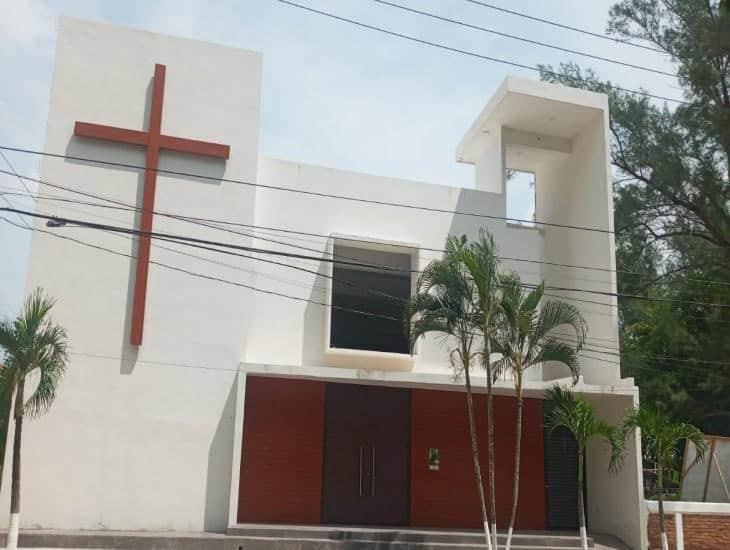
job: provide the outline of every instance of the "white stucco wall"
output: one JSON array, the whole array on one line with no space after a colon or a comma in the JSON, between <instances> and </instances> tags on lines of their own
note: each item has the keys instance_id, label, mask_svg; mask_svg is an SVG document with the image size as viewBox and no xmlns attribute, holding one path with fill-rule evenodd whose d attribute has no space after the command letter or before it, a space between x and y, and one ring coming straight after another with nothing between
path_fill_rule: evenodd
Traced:
<instances>
[{"instance_id":1,"label":"white stucco wall","mask_svg":"<svg viewBox=\"0 0 730 550\"><path fill-rule=\"evenodd\" d=\"M600 533L606 533L617 536L632 548L638 550L646 548L648 543L646 536L646 510L643 491L643 474L639 432L636 431L626 439L625 457L621 470L615 473L609 471L609 445L604 439L595 439L589 444L586 453L587 516L590 530ZM614 426L619 426L629 409L638 405L638 389L631 395L603 395L587 394L586 397L593 403L596 416Z\"/></svg>"},{"instance_id":2,"label":"white stucco wall","mask_svg":"<svg viewBox=\"0 0 730 550\"><path fill-rule=\"evenodd\" d=\"M235 372L245 348L250 308L246 289L217 283L156 265L150 267L144 341L138 350L128 344L134 264L130 259L36 232L32 242L28 288L41 286L58 299L53 317L67 329L71 344L70 364L53 408L44 418L26 423L23 446L22 527L198 530L224 528L227 522L235 392ZM60 28L45 151L144 166L143 149L73 138L75 120L146 130L150 83L155 63L167 64L162 133L229 144L232 150L227 163L161 152L160 168L256 182L257 175L261 60L260 54L138 31L63 19ZM256 197L252 187L220 182L158 175L156 210L252 223ZM47 158L42 162L44 180L137 205L143 176L136 170ZM235 270L161 249L166 246L205 256L203 252L155 241L150 259L178 268L246 282L249 276L242 261ZM39 201L37 210L128 227L136 226L135 213ZM49 230L56 234L79 239L129 255L136 253L132 240L96 230L67 227ZM153 229L220 239L225 233L155 216ZM6 468L0 510L6 514L10 471ZM38 191L80 200L79 196L42 185ZM251 239L237 236L243 245ZM35 228L46 230L41 220Z\"/></svg>"},{"instance_id":3,"label":"white stucco wall","mask_svg":"<svg viewBox=\"0 0 730 550\"><path fill-rule=\"evenodd\" d=\"M423 248L442 249L447 236L452 234L476 237L480 227L486 227L492 232L505 255L518 258L541 258L541 236L538 230L508 226L504 221L326 198L259 188L256 200L256 225L261 226L304 230L321 235L345 235L354 239L395 243L407 243ZM267 185L405 204L414 204L436 209L465 211L497 216L505 215L504 195L459 188L399 180L263 158L260 162L259 180ZM273 299L262 293L255 297L257 321L252 325L244 362L286 365L343 366L338 361L325 356L326 309L321 305L286 299ZM256 285L267 290L285 293L323 303L329 303L326 278L279 266L256 262ZM301 250L260 239L255 240L255 246L327 258L328 244L322 237L296 241L285 235L266 235L271 238L311 249ZM421 345L413 367L414 372L448 372L448 360L442 347L429 339ZM539 280L540 265L505 261L505 268L519 270L526 282L534 283ZM326 274L330 274L331 264L287 260L291 263ZM439 254L421 249L418 254L419 270ZM353 241L352 246L372 246ZM377 366L390 368L386 361Z\"/></svg>"}]
</instances>

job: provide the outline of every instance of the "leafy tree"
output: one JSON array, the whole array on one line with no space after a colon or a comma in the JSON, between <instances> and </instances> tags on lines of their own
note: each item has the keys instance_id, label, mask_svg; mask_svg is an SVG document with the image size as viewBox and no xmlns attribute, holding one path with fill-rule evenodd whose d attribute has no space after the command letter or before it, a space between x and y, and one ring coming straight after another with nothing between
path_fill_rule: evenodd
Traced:
<instances>
[{"instance_id":1,"label":"leafy tree","mask_svg":"<svg viewBox=\"0 0 730 550\"><path fill-rule=\"evenodd\" d=\"M621 346L624 375L634 376L641 390L642 400L663 407L671 417L699 423L730 410L730 341L725 337L730 319L730 308L700 305L704 303L730 303L730 182L727 175L730 158L730 9L727 0L620 0L610 11L608 30L619 39L647 43L666 54L676 65L678 82L684 94L683 104L668 106L647 97L618 90L591 71L572 64L543 68L542 79L608 94L610 108L611 160L615 169L614 185L618 280L620 292L673 300L661 302L620 299Z\"/></svg>"},{"instance_id":2,"label":"leafy tree","mask_svg":"<svg viewBox=\"0 0 730 550\"><path fill-rule=\"evenodd\" d=\"M571 432L578 444L578 469L577 474L578 510L580 531L583 549L588 550L588 543L586 529L585 508L583 499L584 477L583 467L585 450L591 440L597 438L603 438L609 443L611 452L609 464L609 471L618 471L622 467L625 454L625 441L621 429L610 425L596 417L592 404L584 398L575 395L571 390L555 386L546 392L546 403L551 409L547 419L547 427L551 434L558 428L564 428Z\"/></svg>"},{"instance_id":3,"label":"leafy tree","mask_svg":"<svg viewBox=\"0 0 730 550\"><path fill-rule=\"evenodd\" d=\"M498 321L499 307L500 283L498 270L499 262L496 245L492 236L487 230L481 229L477 240L470 243L461 249L461 260L476 290L475 300L480 319L483 349L481 354L482 364L486 371L487 386L486 401L488 433L488 472L492 528L492 535L494 539L494 547L497 548L495 471L494 419L493 406L493 387L494 377L491 360L492 351L491 349L492 337Z\"/></svg>"},{"instance_id":4,"label":"leafy tree","mask_svg":"<svg viewBox=\"0 0 730 550\"><path fill-rule=\"evenodd\" d=\"M471 368L478 360L474 345L475 338L480 326L480 313L474 302L476 291L473 280L469 276L461 261L466 240L464 236L447 238L443 259L432 260L418 277L416 293L406 307L406 320L409 331L412 350L419 338L431 332L440 336L450 349L450 364L456 376L464 376L466 390L468 417L475 477L487 547L492 549L478 450L471 378Z\"/></svg>"},{"instance_id":5,"label":"leafy tree","mask_svg":"<svg viewBox=\"0 0 730 550\"><path fill-rule=\"evenodd\" d=\"M681 467L679 451L681 443L691 442L696 447L696 456L692 465L703 461L708 446L701 431L691 424L673 422L665 415L652 408L643 407L633 411L627 416L624 425L627 432L637 428L641 430L642 442L642 448L645 460L654 464L656 470L658 489L657 494L662 546L663 550L668 550L668 544L666 532L663 503L664 497L663 479L666 473Z\"/></svg>"},{"instance_id":6,"label":"leafy tree","mask_svg":"<svg viewBox=\"0 0 730 550\"><path fill-rule=\"evenodd\" d=\"M584 342L586 334L586 324L578 309L573 305L556 300L542 302L544 287L543 283L531 290L527 290L517 275L513 274L502 278L501 282L502 290L499 327L493 338L493 349L503 357L494 362L495 375L507 371L514 376L517 401L516 435L512 506L506 546L509 550L516 516L519 492L520 465L523 405L523 381L526 370L544 363L558 363L566 366L576 383L580 373L578 354ZM572 329L575 334L575 343L569 343L554 336L556 330L563 328Z\"/></svg>"},{"instance_id":7,"label":"leafy tree","mask_svg":"<svg viewBox=\"0 0 730 550\"><path fill-rule=\"evenodd\" d=\"M37 289L29 296L19 317L12 321L0 321L0 347L3 352L3 366L0 372L0 392L15 396L13 412L14 420L14 436L12 462L12 482L10 512L10 524L8 533L7 548L13 550L17 549L20 511L21 441L24 416L36 417L45 413L54 401L59 383L65 370L67 358L67 337L64 329L50 320L49 314L54 302L44 294L42 290ZM37 385L26 399L26 382L31 375L37 376Z\"/></svg>"}]
</instances>

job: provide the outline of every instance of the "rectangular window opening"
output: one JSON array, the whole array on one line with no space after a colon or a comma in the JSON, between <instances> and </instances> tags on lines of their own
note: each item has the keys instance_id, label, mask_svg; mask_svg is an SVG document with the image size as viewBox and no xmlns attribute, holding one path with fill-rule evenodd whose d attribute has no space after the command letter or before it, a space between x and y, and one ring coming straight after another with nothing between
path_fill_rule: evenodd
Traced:
<instances>
[{"instance_id":1,"label":"rectangular window opening","mask_svg":"<svg viewBox=\"0 0 730 550\"><path fill-rule=\"evenodd\" d=\"M530 227L535 227L536 195L536 180L534 172L506 169L506 203L507 217L511 219L508 222L523 225Z\"/></svg>"},{"instance_id":2,"label":"rectangular window opening","mask_svg":"<svg viewBox=\"0 0 730 550\"><path fill-rule=\"evenodd\" d=\"M334 243L334 259L368 265L360 266L334 263L333 267L330 348L409 354L409 340L403 321L405 306L411 295L411 254L407 252L393 252L344 246Z\"/></svg>"}]
</instances>

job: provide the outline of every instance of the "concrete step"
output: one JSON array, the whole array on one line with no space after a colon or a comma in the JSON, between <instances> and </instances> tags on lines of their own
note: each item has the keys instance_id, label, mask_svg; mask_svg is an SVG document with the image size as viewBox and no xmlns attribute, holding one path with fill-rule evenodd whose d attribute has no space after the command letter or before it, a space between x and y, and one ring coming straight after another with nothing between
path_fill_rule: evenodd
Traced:
<instances>
[{"instance_id":1,"label":"concrete step","mask_svg":"<svg viewBox=\"0 0 730 550\"><path fill-rule=\"evenodd\" d=\"M420 543L408 542L362 541L333 541L325 539L278 539L245 537L235 541L231 540L226 543L226 550L390 550L394 549L401 550L444 550L448 549L465 550L484 550L486 547L484 541L480 544L445 542L441 543L425 542ZM540 544L534 545L512 544L512 550L574 550L581 546L557 546ZM501 541L499 547L503 548Z\"/></svg>"},{"instance_id":2,"label":"concrete step","mask_svg":"<svg viewBox=\"0 0 730 550\"><path fill-rule=\"evenodd\" d=\"M22 548L38 548L156 550L387 550L445 550L451 548L458 550L484 550L486 545L482 534L478 531L463 530L367 528L321 526L294 526L240 525L225 534L208 533L111 531L105 530L84 531L64 530L21 530L19 543ZM514 534L512 550L573 550L580 547L580 539L573 534L558 532L521 532ZM498 533L499 549L504 547L505 533ZM5 533L0 530L0 547L5 543ZM593 541L589 538L589 544L593 548Z\"/></svg>"},{"instance_id":3,"label":"concrete step","mask_svg":"<svg viewBox=\"0 0 730 550\"><path fill-rule=\"evenodd\" d=\"M246 524L230 528L227 533L231 537L240 539L243 544L239 550L266 548L265 544L280 544L269 548L299 548L303 549L318 548L345 548L354 550L380 548L396 548L400 550L411 548L462 548L466 550L473 548L485 548L484 535L478 530L456 530L322 526L283 526ZM518 532L513 535L512 546L513 550L554 549L573 549L581 547L580 538L574 533L543 531L539 532ZM506 541L506 533L499 532L498 537L498 546L503 546ZM589 548L594 546L593 540L589 538Z\"/></svg>"}]
</instances>

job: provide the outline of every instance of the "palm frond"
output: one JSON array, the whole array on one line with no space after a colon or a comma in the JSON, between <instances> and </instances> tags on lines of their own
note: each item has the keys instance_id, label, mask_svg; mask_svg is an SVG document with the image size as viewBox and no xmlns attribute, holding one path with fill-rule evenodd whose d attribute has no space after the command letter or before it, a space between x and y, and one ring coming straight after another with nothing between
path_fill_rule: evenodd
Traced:
<instances>
[{"instance_id":1,"label":"palm frond","mask_svg":"<svg viewBox=\"0 0 730 550\"><path fill-rule=\"evenodd\" d=\"M429 262L418 278L416 286L416 292L405 309L405 320L410 337L411 351L419 339L430 333L436 333L448 339L455 338L460 349L468 348L459 358L468 362L472 358L471 348L475 333L478 329L479 313L474 303L475 290L473 282L461 262L462 254L467 241L465 237L450 237L445 246L446 252L443 258Z\"/></svg>"},{"instance_id":2,"label":"palm frond","mask_svg":"<svg viewBox=\"0 0 730 550\"><path fill-rule=\"evenodd\" d=\"M692 465L699 463L704 460L707 449L707 443L701 431L693 425L686 423L675 423L662 413L652 408L642 407L630 411L624 422L624 431L628 432L637 429L641 430L643 452L645 457L665 470L675 469L679 460L679 443L683 441L690 441L696 447L696 455Z\"/></svg>"},{"instance_id":3,"label":"palm frond","mask_svg":"<svg viewBox=\"0 0 730 550\"><path fill-rule=\"evenodd\" d=\"M55 398L58 385L65 371L67 359L67 338L65 330L61 326L49 324L43 327L41 332L37 334L36 343L37 348L35 368L40 371L40 378L36 388L25 403L26 411L33 417L38 416L46 412Z\"/></svg>"},{"instance_id":4,"label":"palm frond","mask_svg":"<svg viewBox=\"0 0 730 550\"><path fill-rule=\"evenodd\" d=\"M556 362L561 364L567 366L570 371L574 385L578 382L581 370L578 352L576 348L565 342L557 340L552 338L548 338L533 349L534 356L530 357L530 362L535 364L552 362Z\"/></svg>"},{"instance_id":5,"label":"palm frond","mask_svg":"<svg viewBox=\"0 0 730 550\"><path fill-rule=\"evenodd\" d=\"M55 302L40 289L35 289L28 298L20 315L11 323L0 323L0 345L3 349L5 366L0 372L0 390L12 393L19 382L37 369L39 373L38 385L25 402L19 406L34 416L46 411L55 397L58 384L65 370L67 359L67 336L64 329L50 320L49 313Z\"/></svg>"},{"instance_id":6,"label":"palm frond","mask_svg":"<svg viewBox=\"0 0 730 550\"><path fill-rule=\"evenodd\" d=\"M590 440L597 437L602 437L610 446L609 471L616 473L622 468L625 457L625 439L623 430L619 427L614 427L596 417L592 403L583 398L578 396L570 390L557 385L546 391L546 399L552 409L548 416L546 424L550 433L561 427L570 431L578 443L580 450L584 449Z\"/></svg>"},{"instance_id":7,"label":"palm frond","mask_svg":"<svg viewBox=\"0 0 730 550\"><path fill-rule=\"evenodd\" d=\"M535 329L536 336L539 338L548 336L551 332L560 327L565 327L572 328L575 334L575 346L577 350L581 349L585 341L587 330L587 326L585 320L579 310L574 305L564 302L556 300L548 300L542 307L540 311Z\"/></svg>"}]
</instances>

